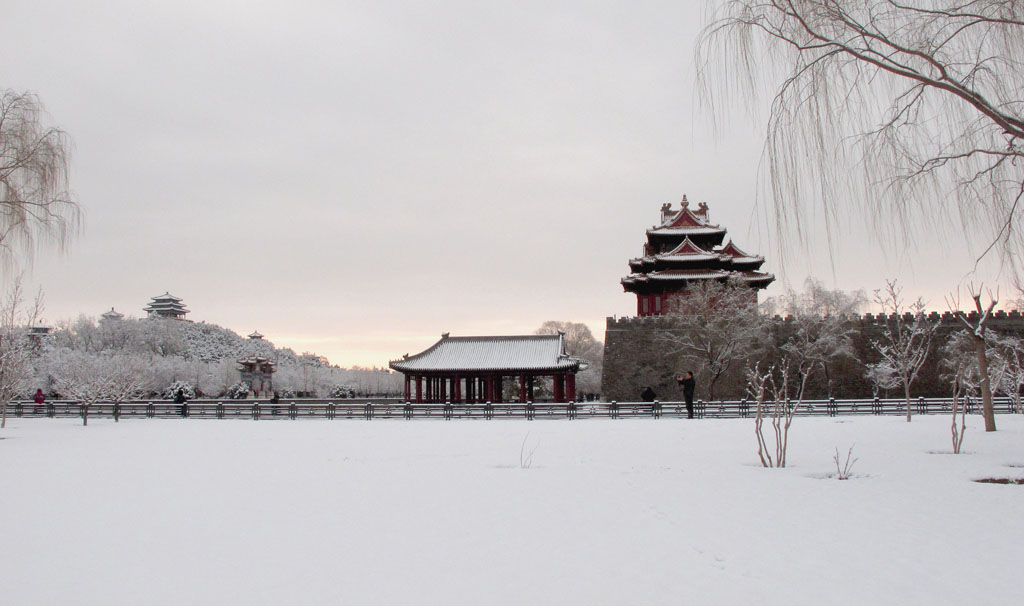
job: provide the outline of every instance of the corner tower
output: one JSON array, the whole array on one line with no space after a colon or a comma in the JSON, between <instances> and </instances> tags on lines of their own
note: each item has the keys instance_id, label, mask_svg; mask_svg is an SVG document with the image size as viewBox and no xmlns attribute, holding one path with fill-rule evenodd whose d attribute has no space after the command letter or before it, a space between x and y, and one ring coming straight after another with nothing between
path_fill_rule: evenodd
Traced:
<instances>
[{"instance_id":1,"label":"corner tower","mask_svg":"<svg viewBox=\"0 0 1024 606\"><path fill-rule=\"evenodd\" d=\"M668 311L674 300L684 296L691 286L699 282L711 280L724 282L734 278L757 290L765 288L775 279L773 275L759 271L764 261L763 257L746 253L731 241L726 241L726 229L710 222L707 203L700 203L696 210L690 208L688 200L684 194L679 210L673 210L670 203L662 204L660 224L647 230L643 256L629 260L631 273L620 281L624 290L637 295L637 316L662 315Z\"/></svg>"}]
</instances>

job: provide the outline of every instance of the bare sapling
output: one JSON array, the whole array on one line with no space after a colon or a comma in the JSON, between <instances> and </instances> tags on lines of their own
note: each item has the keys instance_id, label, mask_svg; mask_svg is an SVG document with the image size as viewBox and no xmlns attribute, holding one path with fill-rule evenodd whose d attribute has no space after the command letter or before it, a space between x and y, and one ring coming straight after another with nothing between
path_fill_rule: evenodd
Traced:
<instances>
[{"instance_id":1,"label":"bare sapling","mask_svg":"<svg viewBox=\"0 0 1024 606\"><path fill-rule=\"evenodd\" d=\"M959 293L956 299L947 298L947 302L956 318L967 328L976 352L982 402L982 406L986 432L996 431L996 427L992 397L992 393L987 352L986 333L987 323L998 301L998 292L994 297L989 290L990 303L987 307L983 307L980 289L975 291L972 284L969 289L977 314L976 318L972 318L959 309Z\"/></svg>"},{"instance_id":2,"label":"bare sapling","mask_svg":"<svg viewBox=\"0 0 1024 606\"><path fill-rule=\"evenodd\" d=\"M966 389L962 381L962 373L958 372L958 379L954 381L953 390L951 434L952 434L952 446L954 454L960 454L966 430L966 400L969 396L965 393Z\"/></svg>"},{"instance_id":3,"label":"bare sapling","mask_svg":"<svg viewBox=\"0 0 1024 606\"><path fill-rule=\"evenodd\" d=\"M785 467L787 463L788 435L795 413L801 405L801 399L795 405L790 402L788 395L790 372L788 362L784 360L778 367L772 366L762 372L757 363L753 368L748 370L748 391L756 402L755 425L759 459L764 467ZM764 417L770 418L774 440L774 459L764 436Z\"/></svg>"},{"instance_id":4,"label":"bare sapling","mask_svg":"<svg viewBox=\"0 0 1024 606\"><path fill-rule=\"evenodd\" d=\"M835 454L833 459L837 470L837 479L842 480L848 480L852 475L852 471L854 464L860 459L852 457L853 445L848 450L844 463L841 464L840 460L840 456L838 448L835 449Z\"/></svg>"},{"instance_id":5,"label":"bare sapling","mask_svg":"<svg viewBox=\"0 0 1024 606\"><path fill-rule=\"evenodd\" d=\"M527 453L526 446L530 433L528 432L524 438L521 446L520 457L520 469L528 469L532 467L533 458L539 442L532 447Z\"/></svg>"}]
</instances>

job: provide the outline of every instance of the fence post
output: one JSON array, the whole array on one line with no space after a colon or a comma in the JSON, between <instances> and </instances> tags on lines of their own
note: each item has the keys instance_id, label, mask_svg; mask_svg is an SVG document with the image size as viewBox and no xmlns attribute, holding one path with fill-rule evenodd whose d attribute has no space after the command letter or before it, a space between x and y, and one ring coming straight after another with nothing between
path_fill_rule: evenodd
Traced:
<instances>
[{"instance_id":1,"label":"fence post","mask_svg":"<svg viewBox=\"0 0 1024 606\"><path fill-rule=\"evenodd\" d=\"M55 418L56 414L55 409L55 405L51 402L52 403L47 403L46 408L46 413L49 418Z\"/></svg>"},{"instance_id":2,"label":"fence post","mask_svg":"<svg viewBox=\"0 0 1024 606\"><path fill-rule=\"evenodd\" d=\"M364 418L368 420L373 418L374 411L372 403L367 403L364 407Z\"/></svg>"},{"instance_id":3,"label":"fence post","mask_svg":"<svg viewBox=\"0 0 1024 606\"><path fill-rule=\"evenodd\" d=\"M333 402L329 402L326 408L326 415L327 419L333 420L336 415L336 406Z\"/></svg>"},{"instance_id":4,"label":"fence post","mask_svg":"<svg viewBox=\"0 0 1024 606\"><path fill-rule=\"evenodd\" d=\"M443 416L445 420L451 420L453 417L453 407L451 403L447 402L443 404Z\"/></svg>"},{"instance_id":5,"label":"fence post","mask_svg":"<svg viewBox=\"0 0 1024 606\"><path fill-rule=\"evenodd\" d=\"M828 415L833 417L837 416L838 408L834 397L830 397L827 407Z\"/></svg>"},{"instance_id":6,"label":"fence post","mask_svg":"<svg viewBox=\"0 0 1024 606\"><path fill-rule=\"evenodd\" d=\"M147 402L146 411L146 416L149 418L155 418L155 405L151 402Z\"/></svg>"},{"instance_id":7,"label":"fence post","mask_svg":"<svg viewBox=\"0 0 1024 606\"><path fill-rule=\"evenodd\" d=\"M113 408L112 412L115 422L119 422L121 414L121 404L116 402L113 404Z\"/></svg>"},{"instance_id":8,"label":"fence post","mask_svg":"<svg viewBox=\"0 0 1024 606\"><path fill-rule=\"evenodd\" d=\"M657 400L655 400L652 406L652 414L653 418L661 418L661 411L662 407L661 403Z\"/></svg>"},{"instance_id":9,"label":"fence post","mask_svg":"<svg viewBox=\"0 0 1024 606\"><path fill-rule=\"evenodd\" d=\"M872 411L874 415L882 415L882 405L879 398L875 397L872 404Z\"/></svg>"},{"instance_id":10,"label":"fence post","mask_svg":"<svg viewBox=\"0 0 1024 606\"><path fill-rule=\"evenodd\" d=\"M411 402L406 402L403 408L403 415L406 420L411 420L413 417L413 408Z\"/></svg>"},{"instance_id":11,"label":"fence post","mask_svg":"<svg viewBox=\"0 0 1024 606\"><path fill-rule=\"evenodd\" d=\"M696 409L696 417L702 420L705 416L706 408L706 403L702 400L698 400L695 407Z\"/></svg>"},{"instance_id":12,"label":"fence post","mask_svg":"<svg viewBox=\"0 0 1024 606\"><path fill-rule=\"evenodd\" d=\"M617 401L612 401L609 406L609 416L612 418L618 418L618 414L619 406Z\"/></svg>"},{"instance_id":13,"label":"fence post","mask_svg":"<svg viewBox=\"0 0 1024 606\"><path fill-rule=\"evenodd\" d=\"M749 404L747 398L743 398L739 404L739 416L743 418L747 417L749 413Z\"/></svg>"},{"instance_id":14,"label":"fence post","mask_svg":"<svg viewBox=\"0 0 1024 606\"><path fill-rule=\"evenodd\" d=\"M485 419L489 420L493 419L494 411L493 403L487 402L484 407L484 415Z\"/></svg>"},{"instance_id":15,"label":"fence post","mask_svg":"<svg viewBox=\"0 0 1024 606\"><path fill-rule=\"evenodd\" d=\"M926 414L928 411L928 405L924 397L919 397L918 402L918 414Z\"/></svg>"},{"instance_id":16,"label":"fence post","mask_svg":"<svg viewBox=\"0 0 1024 606\"><path fill-rule=\"evenodd\" d=\"M260 407L258 403L258 402L253 404L252 409L252 416L253 420L258 420L260 417Z\"/></svg>"},{"instance_id":17,"label":"fence post","mask_svg":"<svg viewBox=\"0 0 1024 606\"><path fill-rule=\"evenodd\" d=\"M575 402L570 402L567 407L567 415L569 419L575 419L577 415L577 406Z\"/></svg>"}]
</instances>

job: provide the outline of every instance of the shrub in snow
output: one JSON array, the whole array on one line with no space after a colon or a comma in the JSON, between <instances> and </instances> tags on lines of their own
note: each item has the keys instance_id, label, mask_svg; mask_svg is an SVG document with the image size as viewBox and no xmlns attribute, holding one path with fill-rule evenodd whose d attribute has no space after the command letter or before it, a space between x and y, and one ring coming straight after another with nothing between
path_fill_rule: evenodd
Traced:
<instances>
[{"instance_id":1,"label":"shrub in snow","mask_svg":"<svg viewBox=\"0 0 1024 606\"><path fill-rule=\"evenodd\" d=\"M226 393L227 397L233 399L243 399L247 397L250 391L250 385L244 381L240 381L229 388Z\"/></svg>"},{"instance_id":2,"label":"shrub in snow","mask_svg":"<svg viewBox=\"0 0 1024 606\"><path fill-rule=\"evenodd\" d=\"M342 384L340 385L336 385L332 387L329 394L331 398L355 398L355 389L350 385Z\"/></svg>"},{"instance_id":3,"label":"shrub in snow","mask_svg":"<svg viewBox=\"0 0 1024 606\"><path fill-rule=\"evenodd\" d=\"M189 382L178 380L172 383L162 394L163 398L170 400L176 398L179 390L183 393L184 397L190 400L196 397L195 389Z\"/></svg>"}]
</instances>

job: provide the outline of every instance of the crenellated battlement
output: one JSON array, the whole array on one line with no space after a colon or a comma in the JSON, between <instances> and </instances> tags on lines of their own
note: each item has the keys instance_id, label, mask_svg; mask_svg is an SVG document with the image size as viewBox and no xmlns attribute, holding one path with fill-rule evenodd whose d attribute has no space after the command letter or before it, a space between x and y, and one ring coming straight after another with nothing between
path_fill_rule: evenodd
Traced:
<instances>
[{"instance_id":1,"label":"crenellated battlement","mask_svg":"<svg viewBox=\"0 0 1024 606\"><path fill-rule=\"evenodd\" d=\"M656 393L673 393L675 376L679 371L659 335L659 330L672 330L670 316L635 316L631 317L607 317L606 322L605 347L601 395L606 399L624 400L637 397L645 387L652 386ZM896 321L896 315L867 313L849 318L853 328L851 336L858 358L864 362L874 361L877 356L870 343L882 338L883 327ZM871 386L864 377L862 363L835 366L831 379L838 397L860 397L871 392ZM1009 334L1024 338L1024 316L1021 312L1000 310L993 313L986 325L994 333ZM930 355L917 388L924 396L945 394L946 385L938 380L940 372L937 356ZM940 323L935 347L940 346L950 335L964 326L950 311L927 313L930 321ZM742 368L737 368L732 386L725 379L720 390L723 395L742 397ZM791 316L773 316L772 320L779 325L778 338L785 338L788 326L794 326L796 320ZM967 315L970 322L976 322L980 315L976 312ZM913 314L904 314L904 321L913 321Z\"/></svg>"}]
</instances>

